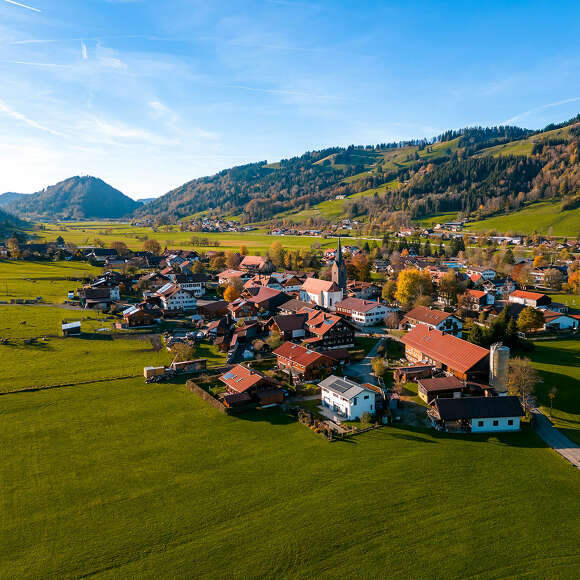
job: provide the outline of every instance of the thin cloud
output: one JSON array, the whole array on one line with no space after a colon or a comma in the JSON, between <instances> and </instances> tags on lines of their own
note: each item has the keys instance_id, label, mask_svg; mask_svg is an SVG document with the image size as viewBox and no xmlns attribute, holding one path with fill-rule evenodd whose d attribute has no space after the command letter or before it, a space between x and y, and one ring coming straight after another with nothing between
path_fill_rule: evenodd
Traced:
<instances>
[{"instance_id":1,"label":"thin cloud","mask_svg":"<svg viewBox=\"0 0 580 580\"><path fill-rule=\"evenodd\" d=\"M68 68L72 65L65 64L53 63L48 63L29 61L7 60L0 60L0 63L5 64L21 65L26 66L45 67Z\"/></svg>"},{"instance_id":2,"label":"thin cloud","mask_svg":"<svg viewBox=\"0 0 580 580\"><path fill-rule=\"evenodd\" d=\"M60 137L64 137L63 134L37 122L23 114L13 109L8 105L4 102L0 100L0 113L19 121L31 127L51 134Z\"/></svg>"},{"instance_id":3,"label":"thin cloud","mask_svg":"<svg viewBox=\"0 0 580 580\"><path fill-rule=\"evenodd\" d=\"M87 49L86 45L82 40L81 42L81 52L82 58L83 60L87 60L88 56L87 53Z\"/></svg>"},{"instance_id":4,"label":"thin cloud","mask_svg":"<svg viewBox=\"0 0 580 580\"><path fill-rule=\"evenodd\" d=\"M528 110L518 114L502 122L503 126L512 123L530 115L547 109L556 107L571 103L580 101L580 96L578 97L574 97L567 99L546 104Z\"/></svg>"},{"instance_id":5,"label":"thin cloud","mask_svg":"<svg viewBox=\"0 0 580 580\"><path fill-rule=\"evenodd\" d=\"M41 10L33 7L16 1L14 0L4 0L5 2L24 8L39 13L43 11Z\"/></svg>"},{"instance_id":6,"label":"thin cloud","mask_svg":"<svg viewBox=\"0 0 580 580\"><path fill-rule=\"evenodd\" d=\"M312 99L323 100L338 100L342 101L349 100L344 97L337 95L321 95L312 93L288 90L280 89L271 89L242 85L230 84L228 85L223 85L227 88L231 88L253 92L257 92L269 94L277 94L282 95L303 97Z\"/></svg>"}]
</instances>

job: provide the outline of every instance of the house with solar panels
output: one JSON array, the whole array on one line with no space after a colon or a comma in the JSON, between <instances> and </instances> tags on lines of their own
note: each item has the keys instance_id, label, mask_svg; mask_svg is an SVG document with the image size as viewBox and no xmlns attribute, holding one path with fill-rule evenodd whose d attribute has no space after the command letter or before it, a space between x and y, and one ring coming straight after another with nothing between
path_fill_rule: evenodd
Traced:
<instances>
[{"instance_id":1,"label":"house with solar panels","mask_svg":"<svg viewBox=\"0 0 580 580\"><path fill-rule=\"evenodd\" d=\"M350 421L360 419L364 412L368 412L372 414L376 413L376 407L375 392L347 378L331 375L318 384L321 389L321 396L322 406L328 409L335 420L340 421Z\"/></svg>"}]
</instances>

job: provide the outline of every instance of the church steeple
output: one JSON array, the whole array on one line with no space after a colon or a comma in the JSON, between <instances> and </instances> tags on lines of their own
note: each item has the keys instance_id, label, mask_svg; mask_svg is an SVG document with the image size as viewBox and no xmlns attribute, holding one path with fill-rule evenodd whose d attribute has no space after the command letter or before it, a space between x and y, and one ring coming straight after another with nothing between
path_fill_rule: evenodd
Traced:
<instances>
[{"instance_id":1,"label":"church steeple","mask_svg":"<svg viewBox=\"0 0 580 580\"><path fill-rule=\"evenodd\" d=\"M341 290L346 294L347 282L347 276L346 265L344 261L342 253L341 239L339 236L337 250L334 262L332 266L332 281L336 283Z\"/></svg>"}]
</instances>

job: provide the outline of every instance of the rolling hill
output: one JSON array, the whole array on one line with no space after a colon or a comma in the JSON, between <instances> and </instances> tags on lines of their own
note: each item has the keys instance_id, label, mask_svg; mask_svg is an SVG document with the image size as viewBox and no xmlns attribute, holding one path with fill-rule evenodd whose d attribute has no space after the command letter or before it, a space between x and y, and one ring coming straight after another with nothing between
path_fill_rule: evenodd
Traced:
<instances>
[{"instance_id":1,"label":"rolling hill","mask_svg":"<svg viewBox=\"0 0 580 580\"><path fill-rule=\"evenodd\" d=\"M23 195L5 206L6 210L20 217L38 219L114 219L124 217L131 214L142 205L109 185L100 179L89 176L75 176L67 179L36 193L28 195Z\"/></svg>"},{"instance_id":2,"label":"rolling hill","mask_svg":"<svg viewBox=\"0 0 580 580\"><path fill-rule=\"evenodd\" d=\"M0 208L8 205L16 201L26 197L27 194L23 194L11 192L8 192L0 194Z\"/></svg>"},{"instance_id":3,"label":"rolling hill","mask_svg":"<svg viewBox=\"0 0 580 580\"><path fill-rule=\"evenodd\" d=\"M262 162L235 167L211 176L193 180L137 209L135 216L175 221L201 215L236 216L243 222L333 224L339 217L354 217L368 224L369 229L381 231L394 224L444 213L480 219L517 211L535 202L573 198L580 190L579 144L580 140L580 115L572 120L537 131L515 127L473 127L445 132L434 139L364 146L335 147L272 163Z\"/></svg>"}]
</instances>

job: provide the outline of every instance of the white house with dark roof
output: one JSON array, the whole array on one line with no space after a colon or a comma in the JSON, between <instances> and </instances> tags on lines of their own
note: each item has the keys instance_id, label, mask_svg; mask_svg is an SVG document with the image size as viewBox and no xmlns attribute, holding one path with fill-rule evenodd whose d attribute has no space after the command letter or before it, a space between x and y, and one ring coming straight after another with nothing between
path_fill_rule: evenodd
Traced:
<instances>
[{"instance_id":1,"label":"white house with dark roof","mask_svg":"<svg viewBox=\"0 0 580 580\"><path fill-rule=\"evenodd\" d=\"M182 310L186 311L195 310L197 306L197 300L192 291L183 289L178 285L168 283L159 289L154 295L160 299L164 310Z\"/></svg>"},{"instance_id":2,"label":"white house with dark roof","mask_svg":"<svg viewBox=\"0 0 580 580\"><path fill-rule=\"evenodd\" d=\"M336 304L336 312L344 315L350 318L357 324L361 326L372 326L381 325L388 312L395 312L396 309L388 307L376 301L357 298L352 297L348 297Z\"/></svg>"},{"instance_id":3,"label":"white house with dark roof","mask_svg":"<svg viewBox=\"0 0 580 580\"><path fill-rule=\"evenodd\" d=\"M353 420L360 419L363 413L367 412L374 414L376 410L375 392L366 388L359 384L346 378L332 375L317 384L321 389L321 396L322 406L328 409L335 420Z\"/></svg>"}]
</instances>

